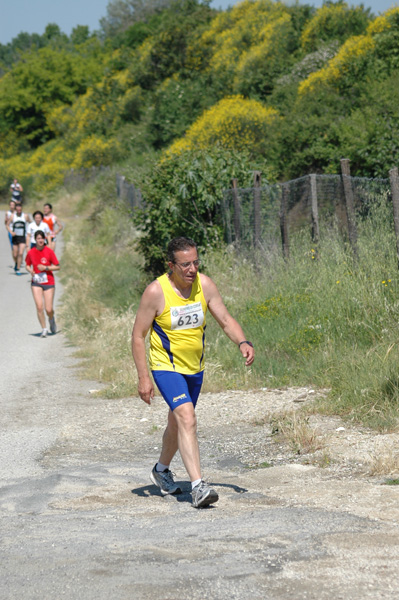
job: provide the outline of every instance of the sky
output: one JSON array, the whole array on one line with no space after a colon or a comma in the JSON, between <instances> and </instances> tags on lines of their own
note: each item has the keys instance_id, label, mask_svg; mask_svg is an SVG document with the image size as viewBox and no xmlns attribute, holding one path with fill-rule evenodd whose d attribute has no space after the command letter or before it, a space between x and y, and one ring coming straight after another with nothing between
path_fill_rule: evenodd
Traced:
<instances>
[{"instance_id":1,"label":"sky","mask_svg":"<svg viewBox=\"0 0 399 600\"><path fill-rule=\"evenodd\" d=\"M9 42L21 32L43 34L47 23L56 23L65 34L69 35L74 27L78 25L88 25L91 32L99 29L99 20L106 15L107 0L0 0L0 43L5 44ZM399 5L399 0L364 0L363 3L366 8L371 8L372 12L377 15L395 5ZM213 0L211 6L224 9L235 4L240 0ZM322 6L322 0L304 0L305 3L318 7ZM349 5L358 5L362 3L355 0L347 0Z\"/></svg>"}]
</instances>

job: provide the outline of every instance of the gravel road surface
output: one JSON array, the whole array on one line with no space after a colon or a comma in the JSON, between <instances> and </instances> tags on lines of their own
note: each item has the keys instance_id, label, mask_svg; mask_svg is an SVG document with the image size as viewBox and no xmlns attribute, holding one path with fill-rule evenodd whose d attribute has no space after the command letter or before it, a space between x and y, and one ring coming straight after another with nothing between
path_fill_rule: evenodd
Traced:
<instances>
[{"instance_id":1,"label":"gravel road surface","mask_svg":"<svg viewBox=\"0 0 399 600\"><path fill-rule=\"evenodd\" d=\"M1 329L0 548L0 599L136 600L217 599L323 600L399 598L397 572L399 553L399 489L365 473L371 445L381 449L381 436L349 429L337 420L317 421L328 433L330 459L324 469L296 455L283 443L275 443L268 418L311 400L311 391L303 389L273 390L203 394L198 407L200 445L205 476L220 493L219 503L204 510L192 509L188 484L180 458L173 467L184 491L180 496L162 498L148 476L158 454L167 409L159 397L149 408L137 398L104 401L90 392L101 387L98 383L79 379L76 359L62 332L41 340L27 273L17 278L13 270L7 236L4 232L0 239ZM387 436L382 442L395 445L398 439ZM62 289L58 279L56 297L59 302Z\"/></svg>"}]
</instances>

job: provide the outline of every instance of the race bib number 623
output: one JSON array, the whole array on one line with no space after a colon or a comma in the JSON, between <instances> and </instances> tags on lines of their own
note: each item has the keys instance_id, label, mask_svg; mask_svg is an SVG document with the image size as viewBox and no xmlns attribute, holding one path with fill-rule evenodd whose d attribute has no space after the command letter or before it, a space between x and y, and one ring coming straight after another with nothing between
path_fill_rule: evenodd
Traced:
<instances>
[{"instance_id":1,"label":"race bib number 623","mask_svg":"<svg viewBox=\"0 0 399 600\"><path fill-rule=\"evenodd\" d=\"M204 315L201 302L197 302L186 306L178 307L170 307L171 321L171 330L181 330L199 327L204 323Z\"/></svg>"}]
</instances>

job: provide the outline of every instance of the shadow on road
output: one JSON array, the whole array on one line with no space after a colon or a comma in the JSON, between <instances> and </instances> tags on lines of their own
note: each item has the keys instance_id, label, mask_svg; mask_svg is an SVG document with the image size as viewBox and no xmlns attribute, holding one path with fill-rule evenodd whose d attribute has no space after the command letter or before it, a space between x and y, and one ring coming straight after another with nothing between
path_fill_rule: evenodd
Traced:
<instances>
[{"instance_id":1,"label":"shadow on road","mask_svg":"<svg viewBox=\"0 0 399 600\"><path fill-rule=\"evenodd\" d=\"M60 333L61 333L61 330L59 330L55 333L48 332L47 338L48 337L50 338L55 336ZM29 333L28 335L32 337L35 337L40 338L41 336L41 332L37 333Z\"/></svg>"},{"instance_id":2,"label":"shadow on road","mask_svg":"<svg viewBox=\"0 0 399 600\"><path fill-rule=\"evenodd\" d=\"M158 487L152 484L132 489L131 493L140 497L146 498L154 496L165 498L161 493ZM182 489L182 493L171 496L169 494L168 498L173 497L178 502L186 502L191 504L191 485L187 482L177 482ZM208 482L211 487L227 488L239 494L248 492L248 489L236 485L212 482Z\"/></svg>"}]
</instances>

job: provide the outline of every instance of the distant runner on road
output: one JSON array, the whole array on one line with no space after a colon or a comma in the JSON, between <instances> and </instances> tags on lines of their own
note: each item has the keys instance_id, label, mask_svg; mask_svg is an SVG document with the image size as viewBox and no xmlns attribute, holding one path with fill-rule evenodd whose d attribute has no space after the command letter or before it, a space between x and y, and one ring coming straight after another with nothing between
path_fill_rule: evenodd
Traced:
<instances>
[{"instance_id":1,"label":"distant runner on road","mask_svg":"<svg viewBox=\"0 0 399 600\"><path fill-rule=\"evenodd\" d=\"M45 245L45 236L43 232L39 230L34 234L36 247L30 250L26 257L26 269L32 276L31 288L34 300L36 306L38 319L42 328L42 332L40 337L47 337L48 331L46 324L45 311L49 320L49 326L51 333L55 334L57 330L56 325L53 306L55 290L55 285L54 272L60 269L59 263L55 254L50 248Z\"/></svg>"},{"instance_id":2,"label":"distant runner on road","mask_svg":"<svg viewBox=\"0 0 399 600\"><path fill-rule=\"evenodd\" d=\"M180 493L181 489L174 481L169 466L178 448L191 481L193 506L197 508L207 506L218 500L218 493L202 480L195 408L202 385L204 370L206 314L207 308L226 334L238 347L248 367L254 362L254 350L251 342L247 340L240 325L229 313L214 282L208 277L198 272L200 262L195 241L181 237L170 241L167 253L169 271L151 283L144 292L138 309L132 335L132 352L139 378L138 391L142 400L149 404L154 396L154 387L147 368L145 339L150 328L150 367L156 384L169 407L168 423L163 436L163 444L159 460L152 470L150 478L160 489L163 495Z\"/></svg>"},{"instance_id":3,"label":"distant runner on road","mask_svg":"<svg viewBox=\"0 0 399 600\"><path fill-rule=\"evenodd\" d=\"M21 275L20 270L26 245L26 236L27 224L31 221L28 215L22 212L22 204L17 202L15 212L10 218L7 225L7 228L12 237L13 249L13 259L15 263L14 268L17 275Z\"/></svg>"},{"instance_id":4,"label":"distant runner on road","mask_svg":"<svg viewBox=\"0 0 399 600\"><path fill-rule=\"evenodd\" d=\"M12 234L8 231L7 226L11 218L15 212L16 204L15 200L10 200L9 204L9 208L6 212L5 215L5 226L8 232L9 239L11 247L11 252L13 251Z\"/></svg>"},{"instance_id":5,"label":"distant runner on road","mask_svg":"<svg viewBox=\"0 0 399 600\"><path fill-rule=\"evenodd\" d=\"M12 199L16 202L21 202L23 189L21 184L20 184L16 178L15 178L10 186L11 193L12 195Z\"/></svg>"},{"instance_id":6,"label":"distant runner on road","mask_svg":"<svg viewBox=\"0 0 399 600\"><path fill-rule=\"evenodd\" d=\"M44 222L48 225L50 229L50 233L49 246L51 249L55 251L56 241L56 237L63 229L63 225L59 220L52 212L52 205L49 203L45 203L43 207L44 216L43 218Z\"/></svg>"},{"instance_id":7,"label":"distant runner on road","mask_svg":"<svg viewBox=\"0 0 399 600\"><path fill-rule=\"evenodd\" d=\"M44 214L38 210L32 214L34 220L29 224L27 228L26 245L29 250L36 246L36 244L34 236L37 231L42 231L45 236L47 245L49 244L50 236L51 232L49 226L44 222L43 218Z\"/></svg>"}]
</instances>

